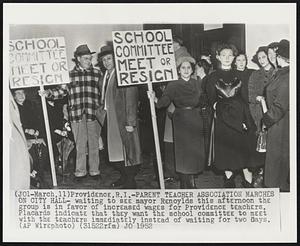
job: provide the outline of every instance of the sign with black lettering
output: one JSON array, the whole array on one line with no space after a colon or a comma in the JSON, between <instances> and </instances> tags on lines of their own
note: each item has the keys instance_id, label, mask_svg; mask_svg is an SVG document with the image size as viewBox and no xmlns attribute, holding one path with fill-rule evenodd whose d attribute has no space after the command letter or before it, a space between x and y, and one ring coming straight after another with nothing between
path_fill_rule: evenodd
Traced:
<instances>
[{"instance_id":1,"label":"sign with black lettering","mask_svg":"<svg viewBox=\"0 0 300 246\"><path fill-rule=\"evenodd\" d=\"M68 69L65 42L64 37L50 37L48 38L29 39L11 40L9 42L9 53L10 73L9 71L10 88L34 87L44 85L44 86L51 85L68 83L70 82Z\"/></svg>"},{"instance_id":2,"label":"sign with black lettering","mask_svg":"<svg viewBox=\"0 0 300 246\"><path fill-rule=\"evenodd\" d=\"M119 87L123 86L143 84L151 82L164 82L178 79L175 60L171 30L145 30L143 31L116 31L112 33L113 39L115 62Z\"/></svg>"}]
</instances>

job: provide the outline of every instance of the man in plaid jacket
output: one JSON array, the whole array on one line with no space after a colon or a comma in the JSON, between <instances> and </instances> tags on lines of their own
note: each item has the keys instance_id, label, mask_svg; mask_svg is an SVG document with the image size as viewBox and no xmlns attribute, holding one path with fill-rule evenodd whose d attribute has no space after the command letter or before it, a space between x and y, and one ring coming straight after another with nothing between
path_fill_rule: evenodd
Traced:
<instances>
[{"instance_id":1,"label":"man in plaid jacket","mask_svg":"<svg viewBox=\"0 0 300 246\"><path fill-rule=\"evenodd\" d=\"M77 154L76 159L76 164L75 177L79 178L87 176L86 157L86 147L88 146L89 175L93 177L97 177L100 175L99 166L99 148L100 126L96 118L96 111L100 104L100 96L99 83L101 75L100 71L92 66L92 55L96 52L91 52L87 45L79 45L74 53L74 60L76 64L73 70L70 71L70 83L55 89L46 91L46 96L54 99L58 99L68 95L68 104L69 118L76 145Z\"/></svg>"}]
</instances>

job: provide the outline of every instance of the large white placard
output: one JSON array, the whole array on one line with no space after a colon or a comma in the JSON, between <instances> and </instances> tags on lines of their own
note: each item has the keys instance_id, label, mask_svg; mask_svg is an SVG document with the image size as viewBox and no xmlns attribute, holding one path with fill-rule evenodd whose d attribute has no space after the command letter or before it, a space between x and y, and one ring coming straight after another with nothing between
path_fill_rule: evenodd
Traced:
<instances>
[{"instance_id":1,"label":"large white placard","mask_svg":"<svg viewBox=\"0 0 300 246\"><path fill-rule=\"evenodd\" d=\"M112 33L117 74L118 82L118 86L123 86L143 84L151 82L164 82L178 79L175 59L172 38L172 31L167 29L165 30L123 31L116 31Z\"/></svg>"},{"instance_id":2,"label":"large white placard","mask_svg":"<svg viewBox=\"0 0 300 246\"><path fill-rule=\"evenodd\" d=\"M67 61L65 42L64 37L51 37L47 38L30 39L10 40L9 43L9 65L10 63L9 79L11 88L18 88L53 85L58 84L69 83L69 75Z\"/></svg>"}]
</instances>

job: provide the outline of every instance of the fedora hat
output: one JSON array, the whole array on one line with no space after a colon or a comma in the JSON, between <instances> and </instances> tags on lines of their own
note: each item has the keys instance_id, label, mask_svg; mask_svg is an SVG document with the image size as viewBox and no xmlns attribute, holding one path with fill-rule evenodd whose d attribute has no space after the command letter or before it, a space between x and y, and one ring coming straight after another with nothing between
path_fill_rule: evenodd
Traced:
<instances>
[{"instance_id":1,"label":"fedora hat","mask_svg":"<svg viewBox=\"0 0 300 246\"><path fill-rule=\"evenodd\" d=\"M102 46L100 49L99 57L102 57L109 54L113 54L114 52L113 53L113 48L112 46L104 45L106 46Z\"/></svg>"},{"instance_id":2,"label":"fedora hat","mask_svg":"<svg viewBox=\"0 0 300 246\"><path fill-rule=\"evenodd\" d=\"M90 55L95 53L97 52L91 52L87 45L85 44L81 45L79 45L76 49L74 53L75 56L79 56L88 55L88 54Z\"/></svg>"},{"instance_id":3,"label":"fedora hat","mask_svg":"<svg viewBox=\"0 0 300 246\"><path fill-rule=\"evenodd\" d=\"M278 55L287 59L289 59L289 41L285 39L283 39L279 42L278 46L277 55Z\"/></svg>"}]
</instances>

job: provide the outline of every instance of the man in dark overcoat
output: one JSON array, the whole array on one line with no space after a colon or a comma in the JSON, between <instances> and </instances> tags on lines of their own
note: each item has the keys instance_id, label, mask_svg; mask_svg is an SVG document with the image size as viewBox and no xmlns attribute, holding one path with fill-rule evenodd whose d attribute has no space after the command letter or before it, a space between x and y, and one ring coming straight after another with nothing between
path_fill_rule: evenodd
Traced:
<instances>
[{"instance_id":1,"label":"man in dark overcoat","mask_svg":"<svg viewBox=\"0 0 300 246\"><path fill-rule=\"evenodd\" d=\"M138 88L135 86L119 87L117 81L117 76L115 68L113 50L109 45L101 47L99 56L101 59L106 70L104 75L100 81L101 99L101 107L98 113L98 118L103 127L102 130L103 141L108 153L109 162L113 164L115 168L119 171L121 175L119 179L111 184L112 187L121 187L127 189L135 189L136 187L135 176L138 170L138 165L142 162L140 142L138 130L138 120L137 116L138 102Z\"/></svg>"}]
</instances>

